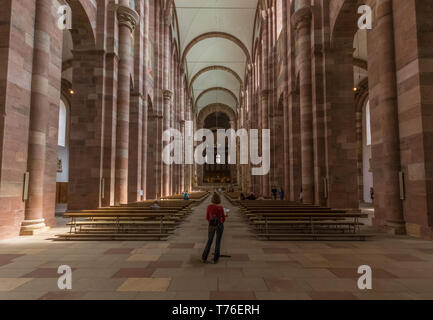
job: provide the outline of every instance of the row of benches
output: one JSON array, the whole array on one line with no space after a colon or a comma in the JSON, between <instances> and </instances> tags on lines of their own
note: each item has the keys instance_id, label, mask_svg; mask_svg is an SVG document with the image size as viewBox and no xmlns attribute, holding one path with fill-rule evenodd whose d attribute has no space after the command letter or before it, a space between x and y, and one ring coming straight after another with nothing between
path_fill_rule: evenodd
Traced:
<instances>
[{"instance_id":1,"label":"row of benches","mask_svg":"<svg viewBox=\"0 0 433 320\"><path fill-rule=\"evenodd\" d=\"M204 191L198 191L196 192L195 192L188 194L190 200L197 200L199 201L206 198L209 193ZM175 194L177 195L166 196L161 198L161 200L182 200L184 199L184 195L182 194Z\"/></svg>"},{"instance_id":2,"label":"row of benches","mask_svg":"<svg viewBox=\"0 0 433 320\"><path fill-rule=\"evenodd\" d=\"M241 192L237 191L233 191L235 192L225 192L224 194L228 201L234 205L239 205L240 195L241 197Z\"/></svg>"},{"instance_id":3,"label":"row of benches","mask_svg":"<svg viewBox=\"0 0 433 320\"><path fill-rule=\"evenodd\" d=\"M77 210L67 211L63 216L72 220L66 225L70 228L68 233L57 235L57 239L66 240L166 240L184 218L191 212L191 208L204 200L208 195L203 193L197 194L192 193L189 200L158 200L159 208L156 209L151 207L155 200L144 201L125 205L87 210Z\"/></svg>"},{"instance_id":4,"label":"row of benches","mask_svg":"<svg viewBox=\"0 0 433 320\"><path fill-rule=\"evenodd\" d=\"M359 219L367 218L367 214L360 213L337 209L288 201L280 200L259 200L247 201L238 201L241 211L245 216L258 238L268 240L364 240L373 235L361 233L361 227L363 224Z\"/></svg>"}]
</instances>

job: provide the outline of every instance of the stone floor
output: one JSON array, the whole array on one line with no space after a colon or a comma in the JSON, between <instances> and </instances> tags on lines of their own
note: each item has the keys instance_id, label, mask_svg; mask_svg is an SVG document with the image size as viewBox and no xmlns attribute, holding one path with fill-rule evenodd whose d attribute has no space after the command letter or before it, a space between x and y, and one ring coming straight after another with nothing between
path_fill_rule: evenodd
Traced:
<instances>
[{"instance_id":1,"label":"stone floor","mask_svg":"<svg viewBox=\"0 0 433 320\"><path fill-rule=\"evenodd\" d=\"M0 241L0 299L228 299L433 299L433 242L407 238L381 235L367 242L267 242L255 240L237 209L224 200L223 205L231 209L223 238L222 253L231 255L231 258L221 258L219 265L203 264L199 261L207 236L204 215L208 200L197 207L176 232L167 242L59 242L51 240L54 234L65 232L64 222L60 221L59 226L44 235ZM373 290L361 291L357 286L357 268L361 265L369 265L373 270ZM57 269L61 264L72 267L72 291L59 291L57 284L58 278Z\"/></svg>"}]
</instances>

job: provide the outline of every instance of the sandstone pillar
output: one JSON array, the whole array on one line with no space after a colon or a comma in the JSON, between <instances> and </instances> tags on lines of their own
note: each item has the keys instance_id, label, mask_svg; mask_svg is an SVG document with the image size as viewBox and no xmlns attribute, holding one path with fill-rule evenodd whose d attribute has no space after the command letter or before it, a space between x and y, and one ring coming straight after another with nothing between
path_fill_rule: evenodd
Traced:
<instances>
[{"instance_id":1,"label":"sandstone pillar","mask_svg":"<svg viewBox=\"0 0 433 320\"><path fill-rule=\"evenodd\" d=\"M53 26L50 19L52 2L51 0L38 0L36 4L35 31L35 35L34 42L35 46L33 60L33 71L31 93L31 102L29 132L29 139L27 168L29 176L28 198L25 209L25 219L22 223L21 230L21 235L34 235L47 229L43 215L43 190L45 170L47 134L49 103L49 79L50 57L50 33Z\"/></svg>"},{"instance_id":2,"label":"sandstone pillar","mask_svg":"<svg viewBox=\"0 0 433 320\"><path fill-rule=\"evenodd\" d=\"M163 130L166 131L164 130L170 129L171 123L171 100L173 95L171 91L167 90L164 90L163 94L164 102L164 112L163 116L164 126ZM171 191L170 181L171 175L170 165L163 163L163 196L167 196L170 195Z\"/></svg>"},{"instance_id":3,"label":"sandstone pillar","mask_svg":"<svg viewBox=\"0 0 433 320\"><path fill-rule=\"evenodd\" d=\"M130 109L130 96L131 84L130 79L132 68L132 58L131 53L132 39L132 35L138 20L138 14L133 10L129 8L129 0L121 0L117 12L119 24L119 68L118 91L117 126L116 149L116 172L115 195L115 204L124 204L128 203L128 168L129 146L129 131Z\"/></svg>"},{"instance_id":4,"label":"sandstone pillar","mask_svg":"<svg viewBox=\"0 0 433 320\"><path fill-rule=\"evenodd\" d=\"M400 196L399 181L400 161L400 149L397 95L393 15L392 0L384 0L377 4L375 27L371 32L375 43L380 46L374 52L375 64L379 67L379 72L373 68L369 68L369 72L377 73L371 77L376 77L379 83L379 94L371 102L372 138L372 155L375 197L374 201L376 221L390 231L399 234L405 233L405 224Z\"/></svg>"},{"instance_id":5,"label":"sandstone pillar","mask_svg":"<svg viewBox=\"0 0 433 320\"><path fill-rule=\"evenodd\" d=\"M149 43L149 30L150 12L149 1L143 1L143 19L144 23L143 30L144 34L143 35L143 52L144 56L143 61L143 66L144 70L143 81L144 104L143 111L143 119L142 152L142 172L141 181L143 193L141 199L142 200L147 200L147 176L148 154L147 156L149 150L148 145L148 125L150 101L149 101L147 88L148 66L148 62L150 58L148 53L149 53L148 47Z\"/></svg>"},{"instance_id":6,"label":"sandstone pillar","mask_svg":"<svg viewBox=\"0 0 433 320\"><path fill-rule=\"evenodd\" d=\"M269 129L269 107L271 96L271 90L264 90L261 92L262 112L262 129ZM262 176L262 195L265 197L269 197L270 195L269 173ZM259 144L260 142L259 150L261 147L262 153L262 157L266 152L270 152L270 145L264 146L262 148L262 138L259 138ZM260 132L260 137L262 137L262 132Z\"/></svg>"},{"instance_id":7,"label":"sandstone pillar","mask_svg":"<svg viewBox=\"0 0 433 320\"><path fill-rule=\"evenodd\" d=\"M306 4L296 12L292 18L296 26L298 47L300 76L300 90L301 136L302 170L302 183L303 199L304 203L314 203L314 168L313 145L312 106L312 87L311 64L311 20L312 16L310 7Z\"/></svg>"}]
</instances>

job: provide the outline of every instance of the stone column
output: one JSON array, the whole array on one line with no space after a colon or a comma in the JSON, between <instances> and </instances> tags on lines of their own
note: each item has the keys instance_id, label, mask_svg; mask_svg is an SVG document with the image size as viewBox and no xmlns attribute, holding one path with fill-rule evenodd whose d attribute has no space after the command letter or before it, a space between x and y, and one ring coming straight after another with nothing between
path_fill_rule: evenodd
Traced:
<instances>
[{"instance_id":1,"label":"stone column","mask_svg":"<svg viewBox=\"0 0 433 320\"><path fill-rule=\"evenodd\" d=\"M52 0L37 0L36 5L35 30L34 43L33 70L31 93L31 101L29 131L28 157L27 168L29 176L28 198L25 208L25 219L22 223L21 228L21 235L33 235L47 230L43 216L43 191L47 148L46 147L49 104L49 78L50 56L50 36L53 26L51 19L51 12Z\"/></svg>"},{"instance_id":2,"label":"stone column","mask_svg":"<svg viewBox=\"0 0 433 320\"><path fill-rule=\"evenodd\" d=\"M181 61L180 70L180 85L181 83L180 90L180 118L181 132L184 139L185 137L185 118L186 120L185 111L185 90L186 86L185 79L185 69ZM185 171L186 169L184 158L182 164L180 167L180 174L181 192L185 191L187 190L186 179L187 175ZM183 138L183 146L182 150L185 151L184 140Z\"/></svg>"},{"instance_id":3,"label":"stone column","mask_svg":"<svg viewBox=\"0 0 433 320\"><path fill-rule=\"evenodd\" d=\"M375 196L374 202L375 210L375 216L384 223L386 228L397 234L405 234L405 224L400 196L399 181L400 161L400 151L398 113L395 54L392 0L383 0L377 4L375 25L371 35L379 46L373 54L380 71L378 76L371 75L379 80L380 94L376 95L377 101L371 101L372 136L372 154ZM369 68L369 73L378 72L373 68Z\"/></svg>"},{"instance_id":4,"label":"stone column","mask_svg":"<svg viewBox=\"0 0 433 320\"><path fill-rule=\"evenodd\" d=\"M255 129L259 130L261 129L260 108L259 98L257 82L258 77L257 77L259 66L258 67L259 62L257 61L253 64L252 73L252 80L251 84L252 91L251 96L252 94L252 112L253 114L252 119L252 124L251 129ZM256 194L260 192L260 180L258 176L253 176L251 173L252 166L250 163L250 171L252 184L252 188L251 192Z\"/></svg>"},{"instance_id":5,"label":"stone column","mask_svg":"<svg viewBox=\"0 0 433 320\"><path fill-rule=\"evenodd\" d=\"M149 30L150 12L149 1L145 0L143 3L143 18L144 24L143 28L144 32L143 37L143 44L144 42L143 51L144 56L143 63L143 67L144 71L143 80L144 105L143 112L143 127L142 150L142 177L141 177L143 193L141 200L147 200L147 164L148 166L147 156L149 148L148 147L148 130L149 108L149 103L147 85L148 69L148 62L150 58L148 54L149 36Z\"/></svg>"},{"instance_id":6,"label":"stone column","mask_svg":"<svg viewBox=\"0 0 433 320\"><path fill-rule=\"evenodd\" d=\"M261 92L262 112L262 129L269 129L269 108L271 96L271 90L264 90ZM265 197L269 197L271 192L270 191L271 186L269 185L270 175L268 174L262 176L262 195ZM262 157L265 152L270 152L270 145L262 149L262 137L259 140L260 145L259 147L262 152ZM260 137L263 135L260 131Z\"/></svg>"},{"instance_id":7,"label":"stone column","mask_svg":"<svg viewBox=\"0 0 433 320\"><path fill-rule=\"evenodd\" d=\"M115 204L124 204L128 203L128 165L129 143L130 94L131 86L130 78L132 69L132 57L131 55L132 35L138 21L138 13L129 8L129 0L121 0L117 9L117 14L119 25L119 68L118 91L117 126L116 147L116 172L115 195Z\"/></svg>"},{"instance_id":8,"label":"stone column","mask_svg":"<svg viewBox=\"0 0 433 320\"><path fill-rule=\"evenodd\" d=\"M261 106L260 110L261 112L261 129L270 129L269 124L269 118L271 102L270 80L269 59L270 61L269 50L270 42L269 25L270 19L269 10L262 10L262 16L263 16L261 33L262 45L261 52L262 74L260 75L261 79L261 91L259 91ZM269 173L266 175L261 176L261 194L265 197L270 196L270 187L269 183L270 177ZM264 150L262 148L262 136L260 133L259 144L260 144L259 148L263 155ZM267 148L271 148L268 145Z\"/></svg>"},{"instance_id":9,"label":"stone column","mask_svg":"<svg viewBox=\"0 0 433 320\"><path fill-rule=\"evenodd\" d=\"M173 94L170 90L164 90L163 94L164 102L164 107L163 105L164 111L163 118L164 124L163 131L170 129L171 123L171 101ZM163 163L163 196L167 196L171 194L170 182L171 174L170 169L170 165ZM167 144L169 143L164 143Z\"/></svg>"},{"instance_id":10,"label":"stone column","mask_svg":"<svg viewBox=\"0 0 433 320\"><path fill-rule=\"evenodd\" d=\"M312 107L312 92L311 47L311 23L312 15L310 6L304 1L301 1L301 9L297 10L292 18L295 24L297 32L298 53L299 55L298 61L300 72L300 90L301 136L302 170L302 183L303 199L304 203L314 203L314 167L313 144ZM303 2L306 5L302 6Z\"/></svg>"}]
</instances>

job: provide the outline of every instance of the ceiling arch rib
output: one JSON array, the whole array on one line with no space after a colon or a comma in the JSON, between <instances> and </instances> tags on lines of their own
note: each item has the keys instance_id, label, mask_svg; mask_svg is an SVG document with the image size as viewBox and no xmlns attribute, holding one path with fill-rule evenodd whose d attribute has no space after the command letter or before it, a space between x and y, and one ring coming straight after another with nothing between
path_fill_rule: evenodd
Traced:
<instances>
[{"instance_id":1,"label":"ceiling arch rib","mask_svg":"<svg viewBox=\"0 0 433 320\"><path fill-rule=\"evenodd\" d=\"M222 71L226 72L230 74L236 78L240 85L241 90L243 90L243 82L240 76L232 69L228 67L220 65L212 65L214 66L209 66L202 69L195 74L192 78L190 82L189 93L193 88L193 86L196 80L201 76L206 73L214 71Z\"/></svg>"},{"instance_id":2,"label":"ceiling arch rib","mask_svg":"<svg viewBox=\"0 0 433 320\"><path fill-rule=\"evenodd\" d=\"M229 73L219 70L203 73L195 82L192 88L195 98L202 92L210 88L223 87L229 90L237 96L239 95L241 88L239 81Z\"/></svg>"},{"instance_id":3,"label":"ceiling arch rib","mask_svg":"<svg viewBox=\"0 0 433 320\"><path fill-rule=\"evenodd\" d=\"M244 75L246 66L246 57L241 48L234 43L226 39L219 38L217 39L205 39L195 45L189 52L187 56L187 60L188 74L191 76L203 69L212 66L221 66L232 69L236 73L239 75Z\"/></svg>"},{"instance_id":4,"label":"ceiling arch rib","mask_svg":"<svg viewBox=\"0 0 433 320\"><path fill-rule=\"evenodd\" d=\"M199 102L205 95L210 93L219 91L227 94L231 96L237 107L238 101L238 99L236 95L230 90L226 88L222 87L212 87L214 88L209 88L205 90L200 93L196 100L196 104L197 106ZM236 110L235 107L234 109Z\"/></svg>"},{"instance_id":5,"label":"ceiling arch rib","mask_svg":"<svg viewBox=\"0 0 433 320\"><path fill-rule=\"evenodd\" d=\"M202 34L190 42L186 47L183 53L182 62L186 63L186 59L189 52L192 48L200 42L207 39L216 38L220 38L225 39L231 41L241 48L241 49L244 53L248 64L251 60L250 55L250 53L246 46L236 37L228 33L220 32L210 32L208 33Z\"/></svg>"},{"instance_id":6,"label":"ceiling arch rib","mask_svg":"<svg viewBox=\"0 0 433 320\"><path fill-rule=\"evenodd\" d=\"M180 36L181 60L187 70L189 85L188 89L192 96L197 98L195 102L195 111L199 112L202 108L212 104L225 104L235 111L241 99L241 94L244 89L243 77L251 60L251 51L255 19L259 0L200 0L199 6L196 0L166 0L175 5L178 18Z\"/></svg>"}]
</instances>

